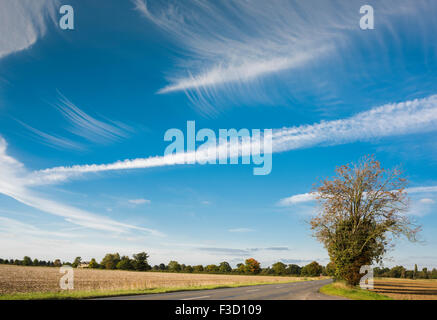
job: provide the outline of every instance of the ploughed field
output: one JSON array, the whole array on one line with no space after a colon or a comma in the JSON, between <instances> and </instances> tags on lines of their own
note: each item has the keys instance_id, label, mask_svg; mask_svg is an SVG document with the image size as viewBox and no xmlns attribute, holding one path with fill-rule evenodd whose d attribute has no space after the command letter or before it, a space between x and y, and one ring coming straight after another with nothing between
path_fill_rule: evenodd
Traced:
<instances>
[{"instance_id":1,"label":"ploughed field","mask_svg":"<svg viewBox=\"0 0 437 320\"><path fill-rule=\"evenodd\" d=\"M143 272L112 270L88 269L74 269L74 291L80 291L137 290L158 288L189 287L205 286L210 285L228 285L258 283L272 283L304 280L304 278L265 276L228 275L176 273ZM59 268L49 267L32 267L8 265L0 265L0 295L20 293L43 292L58 292L62 291L59 283L62 275Z\"/></svg>"},{"instance_id":2,"label":"ploughed field","mask_svg":"<svg viewBox=\"0 0 437 320\"><path fill-rule=\"evenodd\" d=\"M390 297L397 300L437 300L437 279L418 279L414 280L410 279L384 278L379 278L374 280L374 289L373 291Z\"/></svg>"}]
</instances>

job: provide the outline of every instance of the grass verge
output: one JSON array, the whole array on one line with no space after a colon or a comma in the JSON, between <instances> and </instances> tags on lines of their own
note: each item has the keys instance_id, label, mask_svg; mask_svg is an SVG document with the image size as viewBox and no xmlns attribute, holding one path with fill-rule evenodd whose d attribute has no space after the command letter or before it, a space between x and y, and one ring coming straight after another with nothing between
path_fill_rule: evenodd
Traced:
<instances>
[{"instance_id":1,"label":"grass verge","mask_svg":"<svg viewBox=\"0 0 437 320\"><path fill-rule=\"evenodd\" d=\"M380 294L367 290L361 289L357 287L352 289L342 282L334 282L334 283L326 285L320 288L320 292L327 295L338 296L345 297L354 300L394 300L387 296Z\"/></svg>"},{"instance_id":2,"label":"grass verge","mask_svg":"<svg viewBox=\"0 0 437 320\"><path fill-rule=\"evenodd\" d=\"M14 294L0 295L0 300L58 300L81 299L104 297L118 296L135 295L150 294L165 293L183 291L209 290L211 289L230 288L261 285L270 284L280 284L305 281L311 281L314 279L305 279L303 280L298 280L279 282L265 282L251 283L215 285L194 286L188 287L178 287L158 288L138 290L106 290L84 291L73 291L51 292L41 292L19 293Z\"/></svg>"}]
</instances>

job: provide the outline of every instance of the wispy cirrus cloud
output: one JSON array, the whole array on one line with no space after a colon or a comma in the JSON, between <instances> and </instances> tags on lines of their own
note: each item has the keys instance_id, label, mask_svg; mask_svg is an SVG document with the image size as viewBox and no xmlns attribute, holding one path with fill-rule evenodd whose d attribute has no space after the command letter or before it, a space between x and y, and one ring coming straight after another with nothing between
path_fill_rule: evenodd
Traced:
<instances>
[{"instance_id":1,"label":"wispy cirrus cloud","mask_svg":"<svg viewBox=\"0 0 437 320\"><path fill-rule=\"evenodd\" d=\"M315 259L281 259L281 262L289 264L293 264L304 265L312 262L313 261L317 261L321 263L326 262L324 261L329 261L328 259L324 258L317 258Z\"/></svg>"},{"instance_id":2,"label":"wispy cirrus cloud","mask_svg":"<svg viewBox=\"0 0 437 320\"><path fill-rule=\"evenodd\" d=\"M316 194L314 193L306 193L302 194L299 194L295 195L285 198L281 199L278 203L278 205L283 206L288 206L306 202L314 201L316 198Z\"/></svg>"},{"instance_id":3,"label":"wispy cirrus cloud","mask_svg":"<svg viewBox=\"0 0 437 320\"><path fill-rule=\"evenodd\" d=\"M227 230L232 233L242 233L253 232L256 230L249 228L234 228Z\"/></svg>"},{"instance_id":4,"label":"wispy cirrus cloud","mask_svg":"<svg viewBox=\"0 0 437 320\"><path fill-rule=\"evenodd\" d=\"M247 256L252 255L256 252L263 251L287 251L290 249L287 247L277 247L255 248L249 248L245 249L233 248L209 247L199 247L198 250L203 251L210 253L217 254L223 254L231 256Z\"/></svg>"},{"instance_id":5,"label":"wispy cirrus cloud","mask_svg":"<svg viewBox=\"0 0 437 320\"><path fill-rule=\"evenodd\" d=\"M317 194L313 192L298 194L288 197L281 199L277 204L283 206L288 206L302 203L315 201ZM416 194L437 193L437 186L421 186L423 187L418 187L406 188L405 191L408 194ZM425 204L431 204L435 203L434 200L428 198L424 198L419 201Z\"/></svg>"},{"instance_id":6,"label":"wispy cirrus cloud","mask_svg":"<svg viewBox=\"0 0 437 320\"><path fill-rule=\"evenodd\" d=\"M267 1L261 0L242 1L234 0L223 2L202 0L192 1L160 0L132 0L140 13L172 39L180 51L173 69L167 77L169 84L157 92L164 93L179 91L186 93L190 101L207 114L217 113L216 103L224 99L235 100L241 103L241 99L274 100L272 90L268 90L262 81L268 77L275 76L278 80L274 85L291 94L290 86L283 85L280 80L284 80L299 68L310 67L328 57L332 59L329 63L340 63L348 53L347 49L359 32L359 9L363 4L361 0L339 1L324 1L316 0L298 1L276 0ZM379 2L377 8L379 31L375 43L362 42L362 45L381 45L383 27L388 33L393 31L392 18L401 14L420 18L422 6L406 1L388 1Z\"/></svg>"},{"instance_id":7,"label":"wispy cirrus cloud","mask_svg":"<svg viewBox=\"0 0 437 320\"><path fill-rule=\"evenodd\" d=\"M7 154L7 145L4 139L0 136L0 193L10 197L28 206L36 209L40 211L64 218L68 222L87 228L112 232L117 233L123 233L133 231L145 232L157 236L162 236L163 234L156 230L151 229L119 222L107 217L99 215L58 202L36 193L29 188L26 177L29 174L23 164Z\"/></svg>"},{"instance_id":8,"label":"wispy cirrus cloud","mask_svg":"<svg viewBox=\"0 0 437 320\"><path fill-rule=\"evenodd\" d=\"M435 202L435 200L428 198L423 198L419 200L420 203L425 204L434 204Z\"/></svg>"},{"instance_id":9,"label":"wispy cirrus cloud","mask_svg":"<svg viewBox=\"0 0 437 320\"><path fill-rule=\"evenodd\" d=\"M68 149L83 150L84 146L81 144L64 137L47 133L37 129L19 120L16 121L19 123L29 131L31 132L32 136L37 139L40 143L56 148Z\"/></svg>"},{"instance_id":10,"label":"wispy cirrus cloud","mask_svg":"<svg viewBox=\"0 0 437 320\"><path fill-rule=\"evenodd\" d=\"M433 193L437 193L437 186L423 186L419 187L406 188L405 191L408 195L411 195L411 202L408 210L408 214L412 216L422 217L436 210L435 209L434 205L437 201L431 198ZM298 194L288 197L284 198L278 201L277 205L285 207L298 207L304 204L312 205L311 203L315 201L317 195L314 191L309 193ZM307 214L314 214L315 212L310 210ZM425 194L428 197L424 198Z\"/></svg>"},{"instance_id":11,"label":"wispy cirrus cloud","mask_svg":"<svg viewBox=\"0 0 437 320\"><path fill-rule=\"evenodd\" d=\"M409 193L433 193L437 192L437 186L423 186L419 187L414 187L408 188L405 190Z\"/></svg>"},{"instance_id":12,"label":"wispy cirrus cloud","mask_svg":"<svg viewBox=\"0 0 437 320\"><path fill-rule=\"evenodd\" d=\"M437 131L437 94L426 98L383 105L358 114L349 118L331 121L324 121L311 125L305 125L294 127L277 129L273 130L272 143L272 149L274 153L318 146L336 145L360 141L371 141L372 139ZM195 152L145 158L130 159L107 164L78 165L67 167L55 167L34 172L28 176L28 183L32 185L42 184L59 183L73 177L77 177L87 173L145 168L180 165L184 164L187 159L207 160L211 157L209 149ZM244 153L251 149L249 144L254 141L249 141L248 145L243 143L240 150ZM287 200L294 202L304 200L305 196ZM224 145L217 148L227 147Z\"/></svg>"},{"instance_id":13,"label":"wispy cirrus cloud","mask_svg":"<svg viewBox=\"0 0 437 320\"><path fill-rule=\"evenodd\" d=\"M332 49L334 29L338 30L339 21L333 24L331 18L340 19L346 26L351 24L346 22L349 18L320 3L325 8L314 13L312 1L293 3L285 1L228 1L224 3L202 0L189 2L133 0L138 11L145 17L168 34L186 54L177 63L176 69L168 78L170 84L159 90L159 94L177 91L185 91L192 102L205 109L211 109L210 102L219 94L219 90L225 89L227 93L238 91L246 92L243 85L252 84L263 76L299 67L320 56ZM319 32L323 25L325 32Z\"/></svg>"},{"instance_id":14,"label":"wispy cirrus cloud","mask_svg":"<svg viewBox=\"0 0 437 320\"><path fill-rule=\"evenodd\" d=\"M118 121L114 121L101 117L98 119L88 114L77 106L58 90L57 91L58 96L56 102L52 104L61 114L71 126L63 125L61 134L48 133L38 129L20 120L14 119L30 132L31 137L36 139L39 142L45 145L59 149L65 149L82 150L86 149L86 142L105 144L117 142L129 137L130 133L134 131L131 127Z\"/></svg>"},{"instance_id":15,"label":"wispy cirrus cloud","mask_svg":"<svg viewBox=\"0 0 437 320\"><path fill-rule=\"evenodd\" d=\"M131 199L127 201L131 204L137 205L146 204L150 204L151 202L151 200L145 199Z\"/></svg>"},{"instance_id":16,"label":"wispy cirrus cloud","mask_svg":"<svg viewBox=\"0 0 437 320\"><path fill-rule=\"evenodd\" d=\"M68 130L75 135L79 136L87 140L98 143L105 143L118 141L129 136L129 132L133 129L124 124L106 119L98 119L88 114L76 105L60 92L58 90L58 100L54 105L71 125L71 126Z\"/></svg>"},{"instance_id":17,"label":"wispy cirrus cloud","mask_svg":"<svg viewBox=\"0 0 437 320\"><path fill-rule=\"evenodd\" d=\"M0 232L6 232L10 234L20 234L20 235L24 234L33 236L48 237L64 238L69 237L75 237L75 234L55 231L51 231L43 230L33 225L28 224L17 220L6 217L0 216Z\"/></svg>"},{"instance_id":18,"label":"wispy cirrus cloud","mask_svg":"<svg viewBox=\"0 0 437 320\"><path fill-rule=\"evenodd\" d=\"M277 0L268 2L262 1L231 1L220 3L202 0L187 2L134 0L137 9L148 19L167 33L186 50L199 59L189 61L188 76L174 77L171 84L159 91L163 93L215 86L232 82L244 83L260 76L299 66L321 54L329 46L327 40L337 37L333 31L350 28L353 20L351 16L353 5L340 4L340 8L318 1L306 1L301 3ZM322 9L313 11L315 3Z\"/></svg>"},{"instance_id":19,"label":"wispy cirrus cloud","mask_svg":"<svg viewBox=\"0 0 437 320\"><path fill-rule=\"evenodd\" d=\"M16 1L4 0L0 0L0 32L2 36L0 38L0 58L8 55L28 48L37 42L39 38L43 37L46 33L49 22L54 22L54 17L56 10L56 6L60 2L57 0L22 0Z\"/></svg>"}]
</instances>

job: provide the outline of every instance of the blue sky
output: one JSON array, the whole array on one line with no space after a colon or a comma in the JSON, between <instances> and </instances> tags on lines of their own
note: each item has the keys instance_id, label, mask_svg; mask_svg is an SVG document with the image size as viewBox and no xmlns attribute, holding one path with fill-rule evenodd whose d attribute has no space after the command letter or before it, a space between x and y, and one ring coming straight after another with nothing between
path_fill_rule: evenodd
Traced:
<instances>
[{"instance_id":1,"label":"blue sky","mask_svg":"<svg viewBox=\"0 0 437 320\"><path fill-rule=\"evenodd\" d=\"M174 260L188 264L230 262L234 265L249 257L257 258L265 266L279 260L289 263L305 264L313 260L326 264L329 260L323 247L312 237L307 222L317 207L308 194L318 178L332 176L336 166L355 161L367 154L373 154L388 168L401 165L410 180L410 216L423 226L422 243L412 244L399 240L395 249L389 252L385 263L437 267L437 170L437 80L437 3L433 1L192 1L106 1L104 6L98 1L0 1L0 224L1 257L19 258L25 255L47 259L100 258L107 252L131 253L149 251L152 264ZM164 157L164 133L171 128L185 129L189 120L195 120L197 128L273 129L273 166L270 175L254 176L251 165L168 165ZM361 30L359 8L370 3L375 11L375 30ZM74 7L74 30L61 30L59 9L64 3Z\"/></svg>"}]
</instances>

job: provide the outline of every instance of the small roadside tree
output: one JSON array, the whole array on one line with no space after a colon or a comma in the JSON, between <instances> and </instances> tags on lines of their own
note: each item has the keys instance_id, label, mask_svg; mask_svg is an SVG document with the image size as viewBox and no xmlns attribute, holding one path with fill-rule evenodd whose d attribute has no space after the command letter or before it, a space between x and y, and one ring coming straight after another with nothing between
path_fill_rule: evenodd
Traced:
<instances>
[{"instance_id":1,"label":"small roadside tree","mask_svg":"<svg viewBox=\"0 0 437 320\"><path fill-rule=\"evenodd\" d=\"M142 271L146 271L151 269L150 265L149 265L147 260L149 257L149 255L145 252L139 252L141 253L134 254L132 264L135 270Z\"/></svg>"},{"instance_id":2,"label":"small roadside tree","mask_svg":"<svg viewBox=\"0 0 437 320\"><path fill-rule=\"evenodd\" d=\"M116 269L123 270L134 270L133 261L127 256L122 256L119 262L117 263L116 268Z\"/></svg>"},{"instance_id":3,"label":"small roadside tree","mask_svg":"<svg viewBox=\"0 0 437 320\"><path fill-rule=\"evenodd\" d=\"M62 263L60 259L55 259L54 263L53 261L53 266L56 267L61 267L62 265Z\"/></svg>"},{"instance_id":4,"label":"small roadside tree","mask_svg":"<svg viewBox=\"0 0 437 320\"><path fill-rule=\"evenodd\" d=\"M282 275L286 274L286 266L285 264L281 262L278 262L274 264L273 263L272 268L273 270L276 275Z\"/></svg>"},{"instance_id":5,"label":"small roadside tree","mask_svg":"<svg viewBox=\"0 0 437 320\"><path fill-rule=\"evenodd\" d=\"M228 262L224 262L226 261L219 263L219 272L222 273L228 273L232 271L232 269Z\"/></svg>"},{"instance_id":6,"label":"small roadside tree","mask_svg":"<svg viewBox=\"0 0 437 320\"><path fill-rule=\"evenodd\" d=\"M326 269L326 274L329 276L334 277L335 275L336 270L335 265L335 264L331 262L327 264Z\"/></svg>"},{"instance_id":7,"label":"small roadside tree","mask_svg":"<svg viewBox=\"0 0 437 320\"><path fill-rule=\"evenodd\" d=\"M213 264L209 265L207 265L204 270L209 273L215 273L219 272L219 267L217 265Z\"/></svg>"},{"instance_id":8,"label":"small roadside tree","mask_svg":"<svg viewBox=\"0 0 437 320\"><path fill-rule=\"evenodd\" d=\"M180 272L181 270L181 265L176 261L170 261L168 265L168 270L171 272Z\"/></svg>"},{"instance_id":9,"label":"small roadside tree","mask_svg":"<svg viewBox=\"0 0 437 320\"><path fill-rule=\"evenodd\" d=\"M193 267L193 272L198 273L203 272L204 270L204 269L203 265L197 265Z\"/></svg>"},{"instance_id":10,"label":"small roadside tree","mask_svg":"<svg viewBox=\"0 0 437 320\"><path fill-rule=\"evenodd\" d=\"M371 157L365 157L357 164L350 164L336 168L337 175L331 180L326 179L321 181L321 185L315 190L315 194L321 206L319 214L311 220L311 227L316 238L325 246L332 261L336 267L336 277L345 280L350 285L357 285L361 277L360 272L361 266L380 262L394 238L404 235L411 241L416 241L416 235L420 228L414 226L405 214L408 205L405 189L407 182L402 176L400 171L383 169L378 161Z\"/></svg>"},{"instance_id":11,"label":"small roadside tree","mask_svg":"<svg viewBox=\"0 0 437 320\"><path fill-rule=\"evenodd\" d=\"M265 268L262 268L260 274L265 275L274 275L275 273L273 269L269 267Z\"/></svg>"},{"instance_id":12,"label":"small roadside tree","mask_svg":"<svg viewBox=\"0 0 437 320\"><path fill-rule=\"evenodd\" d=\"M32 265L32 261L30 257L26 256L23 258L22 265L25 266L30 266Z\"/></svg>"},{"instance_id":13,"label":"small roadside tree","mask_svg":"<svg viewBox=\"0 0 437 320\"><path fill-rule=\"evenodd\" d=\"M116 254L106 254L104 258L102 260L100 264L103 268L108 269L116 269L117 265L120 261L121 260L120 257L119 253L114 253Z\"/></svg>"},{"instance_id":14,"label":"small roadside tree","mask_svg":"<svg viewBox=\"0 0 437 320\"><path fill-rule=\"evenodd\" d=\"M303 276L314 277L319 276L321 275L323 271L323 267L318 263L315 261L314 261L309 264L303 267L301 271L301 275Z\"/></svg>"},{"instance_id":15,"label":"small roadside tree","mask_svg":"<svg viewBox=\"0 0 437 320\"><path fill-rule=\"evenodd\" d=\"M92 258L88 266L90 268L96 269L100 267L95 258Z\"/></svg>"},{"instance_id":16,"label":"small roadside tree","mask_svg":"<svg viewBox=\"0 0 437 320\"><path fill-rule=\"evenodd\" d=\"M76 268L80 265L82 260L81 257L76 257L73 263L72 262L72 267Z\"/></svg>"},{"instance_id":17,"label":"small roadside tree","mask_svg":"<svg viewBox=\"0 0 437 320\"><path fill-rule=\"evenodd\" d=\"M302 275L301 274L301 269L302 269L299 265L293 264L289 264L287 268L287 274L298 276Z\"/></svg>"},{"instance_id":18,"label":"small roadside tree","mask_svg":"<svg viewBox=\"0 0 437 320\"><path fill-rule=\"evenodd\" d=\"M428 269L425 267L422 269L421 276L421 278L426 279L430 278L429 277Z\"/></svg>"},{"instance_id":19,"label":"small roadside tree","mask_svg":"<svg viewBox=\"0 0 437 320\"><path fill-rule=\"evenodd\" d=\"M167 266L163 263L159 264L159 269L160 271L164 271L167 270Z\"/></svg>"},{"instance_id":20,"label":"small roadside tree","mask_svg":"<svg viewBox=\"0 0 437 320\"><path fill-rule=\"evenodd\" d=\"M243 274L246 272L245 267L246 266L242 263L238 263L236 266L236 270L235 268L236 273Z\"/></svg>"},{"instance_id":21,"label":"small roadside tree","mask_svg":"<svg viewBox=\"0 0 437 320\"><path fill-rule=\"evenodd\" d=\"M402 266L396 266L392 268L391 268L389 272L389 276L393 278L401 278L403 274L403 277L405 277L405 268Z\"/></svg>"}]
</instances>

